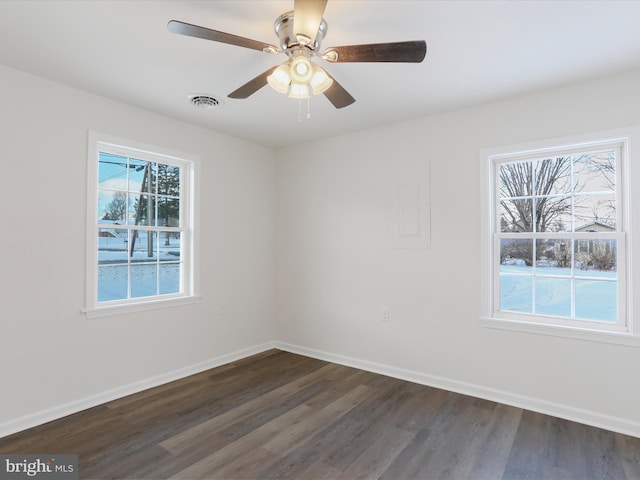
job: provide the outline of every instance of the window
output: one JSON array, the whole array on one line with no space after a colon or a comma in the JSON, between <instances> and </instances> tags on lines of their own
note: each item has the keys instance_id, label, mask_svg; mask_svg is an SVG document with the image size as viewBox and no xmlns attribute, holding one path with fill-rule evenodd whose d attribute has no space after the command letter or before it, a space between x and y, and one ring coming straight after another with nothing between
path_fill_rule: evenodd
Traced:
<instances>
[{"instance_id":1,"label":"window","mask_svg":"<svg viewBox=\"0 0 640 480\"><path fill-rule=\"evenodd\" d=\"M542 333L576 331L598 334L621 335L633 333L628 311L629 266L627 260L628 203L626 199L626 170L628 151L628 137L593 138L575 144L555 143L559 146L538 144L536 148L513 147L483 152L487 167L484 208L487 227L485 274L491 279L485 288L485 326L511 328Z\"/></svg>"},{"instance_id":2,"label":"window","mask_svg":"<svg viewBox=\"0 0 640 480\"><path fill-rule=\"evenodd\" d=\"M89 159L87 263L87 312L89 316L101 313L161 306L194 297L193 230L193 184L195 161L154 148L150 148L91 133Z\"/></svg>"}]
</instances>

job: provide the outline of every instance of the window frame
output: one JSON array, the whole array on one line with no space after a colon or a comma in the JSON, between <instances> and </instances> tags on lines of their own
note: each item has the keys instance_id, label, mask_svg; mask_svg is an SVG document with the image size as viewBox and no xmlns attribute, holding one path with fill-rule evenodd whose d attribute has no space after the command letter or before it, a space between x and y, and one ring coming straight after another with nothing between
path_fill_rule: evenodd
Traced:
<instances>
[{"instance_id":1,"label":"window frame","mask_svg":"<svg viewBox=\"0 0 640 480\"><path fill-rule=\"evenodd\" d=\"M199 164L199 157L160 147L90 131L88 137L87 187L86 270L85 314L89 318L129 313L193 303L199 300L198 290L197 241L197 171ZM105 228L105 224L100 224L98 212L99 174L99 157L101 151L146 161L151 161L181 167L180 191L180 216L181 224L180 228L152 227L122 225L127 229L154 231L167 230L179 231L181 236L181 259L182 263L180 283L183 291L173 294L166 294L99 302L98 297L98 240L99 230Z\"/></svg>"},{"instance_id":2,"label":"window frame","mask_svg":"<svg viewBox=\"0 0 640 480\"><path fill-rule=\"evenodd\" d=\"M640 126L631 128L573 136L481 150L480 155L482 166L481 208L482 234L481 242L482 278L481 324L485 327L629 345L640 347L640 337L633 325L631 284L633 265L631 257L631 218L630 173L632 139L640 139ZM588 321L550 315L531 314L499 310L499 242L497 238L499 217L497 211L500 202L498 165L502 163L538 158L545 155L556 156L612 146L619 145L621 156L616 165L616 203L618 228L616 232L606 233L607 238L616 238L618 255L617 290L618 322ZM551 237L566 237L567 233L540 232L538 236ZM577 240L591 235L572 232L569 236ZM536 233L530 236L536 239Z\"/></svg>"}]
</instances>

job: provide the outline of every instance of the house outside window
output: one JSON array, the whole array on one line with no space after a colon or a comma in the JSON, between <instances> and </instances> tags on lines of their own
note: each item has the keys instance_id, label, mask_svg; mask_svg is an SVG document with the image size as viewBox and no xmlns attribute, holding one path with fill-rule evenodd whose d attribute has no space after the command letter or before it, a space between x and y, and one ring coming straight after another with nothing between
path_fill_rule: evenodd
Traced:
<instances>
[{"instance_id":1,"label":"house outside window","mask_svg":"<svg viewBox=\"0 0 640 480\"><path fill-rule=\"evenodd\" d=\"M195 160L172 154L160 148L136 145L129 141L111 138L98 134L91 134L88 175L87 295L87 312L88 316L138 309L153 308L195 298L194 265L193 183Z\"/></svg>"},{"instance_id":2,"label":"house outside window","mask_svg":"<svg viewBox=\"0 0 640 480\"><path fill-rule=\"evenodd\" d=\"M487 255L483 272L489 277L483 302L485 311L484 324L492 327L521 329L539 332L550 326L550 331L569 330L610 334L632 334L632 326L628 313L629 266L627 258L628 203L626 197L628 137L595 137L577 144L551 143L533 149L507 148L482 152L487 168L484 206L487 210Z\"/></svg>"}]
</instances>

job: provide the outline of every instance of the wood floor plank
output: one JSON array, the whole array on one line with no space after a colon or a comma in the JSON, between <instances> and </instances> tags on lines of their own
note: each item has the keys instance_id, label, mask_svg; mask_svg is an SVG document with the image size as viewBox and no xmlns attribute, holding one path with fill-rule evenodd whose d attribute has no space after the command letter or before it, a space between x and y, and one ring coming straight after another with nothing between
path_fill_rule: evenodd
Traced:
<instances>
[{"instance_id":1,"label":"wood floor plank","mask_svg":"<svg viewBox=\"0 0 640 480\"><path fill-rule=\"evenodd\" d=\"M324 459L325 463L343 471L347 470L351 464L363 455L365 451L371 448L371 439L376 437L381 432L391 431L396 423L396 416L404 410L403 406L410 399L410 394L405 391L402 385L382 392L382 394L358 405L349 415L353 422L351 433L354 438L349 438L342 432L343 443L327 450Z\"/></svg>"},{"instance_id":2,"label":"wood floor plank","mask_svg":"<svg viewBox=\"0 0 640 480\"><path fill-rule=\"evenodd\" d=\"M550 436L551 421L551 417L528 411L524 411L522 415L506 467L503 475L507 478L543 478L544 467L548 462L548 458L550 454L548 440Z\"/></svg>"},{"instance_id":3,"label":"wood floor plank","mask_svg":"<svg viewBox=\"0 0 640 480\"><path fill-rule=\"evenodd\" d=\"M384 435L377 435L368 439L369 445L354 461L350 462L349 466L340 473L335 479L354 480L378 478L383 474L399 454L415 437L415 433L395 427L391 427L384 430Z\"/></svg>"},{"instance_id":4,"label":"wood floor plank","mask_svg":"<svg viewBox=\"0 0 640 480\"><path fill-rule=\"evenodd\" d=\"M140 392L104 404L109 408L114 409L124 406L135 406L148 405L148 399L154 400L158 398L163 398L168 395L175 399L176 393L186 390L191 392L195 389L200 389L214 381L218 389L231 382L236 382L241 378L253 375L258 376L263 372L254 372L252 367L251 371L246 367L259 362L265 372L274 368L274 364L282 361L282 351L273 349L208 370ZM241 376L237 375L239 371L243 372Z\"/></svg>"},{"instance_id":5,"label":"wood floor plank","mask_svg":"<svg viewBox=\"0 0 640 480\"><path fill-rule=\"evenodd\" d=\"M640 438L635 438L617 433L614 434L617 456L627 479L640 479Z\"/></svg>"},{"instance_id":6,"label":"wood floor plank","mask_svg":"<svg viewBox=\"0 0 640 480\"><path fill-rule=\"evenodd\" d=\"M585 479L599 479L609 477L614 478L625 478L624 470L617 458L614 433L608 431L579 424L562 419L552 418L549 442L552 446L552 455L550 459L553 467L558 467L569 474L578 474ZM595 451L599 452L599 456L590 454Z\"/></svg>"},{"instance_id":7,"label":"wood floor plank","mask_svg":"<svg viewBox=\"0 0 640 480\"><path fill-rule=\"evenodd\" d=\"M223 479L231 479L238 480L259 478L258 473L281 458L272 452L261 447L252 450L249 450L234 460L228 463L215 472L216 478ZM215 477L208 476L203 478L209 480Z\"/></svg>"},{"instance_id":8,"label":"wood floor plank","mask_svg":"<svg viewBox=\"0 0 640 480\"><path fill-rule=\"evenodd\" d=\"M543 478L551 476L582 479L619 478L633 478L626 475L619 449L616 443L615 434L604 430L579 424L565 420L525 411L523 414L504 474L508 478Z\"/></svg>"},{"instance_id":9,"label":"wood floor plank","mask_svg":"<svg viewBox=\"0 0 640 480\"><path fill-rule=\"evenodd\" d=\"M186 427L190 417L188 413L192 412L197 424L203 411L207 411L208 415L216 415L247 401L252 400L275 388L286 386L291 381L323 367L332 368L327 363L313 359L311 360L301 356L294 356L290 358L283 358L280 354L268 358L269 362L263 366L261 361L257 366L242 370L241 376L235 371L226 371L221 375L214 373L202 374L202 381L197 383L187 391L181 392L176 395L165 395L159 394L156 398L146 399L131 410L137 413L129 417L129 421L136 422L146 422L155 415L171 413L181 413L183 423ZM210 388L210 384L215 384L216 388Z\"/></svg>"},{"instance_id":10,"label":"wood floor plank","mask_svg":"<svg viewBox=\"0 0 640 480\"><path fill-rule=\"evenodd\" d=\"M461 478L469 463L474 462L476 452L472 449L474 439L482 433L490 422L495 404L484 401L480 403L477 399L457 394L449 394L447 401L425 424L413 440L400 454L381 477L386 478L424 478L453 479L457 480Z\"/></svg>"},{"instance_id":11,"label":"wood floor plank","mask_svg":"<svg viewBox=\"0 0 640 480\"><path fill-rule=\"evenodd\" d=\"M353 369L344 369L341 374L334 374L329 377L333 382L323 391L306 401L306 404L315 409L319 410L332 403L338 398L349 392L359 385L366 385L366 382L371 379L372 373Z\"/></svg>"},{"instance_id":12,"label":"wood floor plank","mask_svg":"<svg viewBox=\"0 0 640 480\"><path fill-rule=\"evenodd\" d=\"M296 473L295 480L338 480L344 477L342 472L324 463L320 459L318 461L311 463Z\"/></svg>"},{"instance_id":13,"label":"wood floor plank","mask_svg":"<svg viewBox=\"0 0 640 480\"><path fill-rule=\"evenodd\" d=\"M230 469L239 468L236 461L239 458L244 458L247 453L262 447L270 438L282 429L289 425L294 425L308 416L312 409L306 405L302 404L252 432L226 445L185 469L175 474L172 478L212 478L213 475L220 476L222 471L227 465L232 463L237 466ZM278 460L282 457L272 452L264 458L270 458Z\"/></svg>"},{"instance_id":14,"label":"wood floor plank","mask_svg":"<svg viewBox=\"0 0 640 480\"><path fill-rule=\"evenodd\" d=\"M177 453L181 449L187 448L191 444L199 441L199 437L208 431L219 431L223 428L254 413L255 411L280 402L288 396L296 393L303 387L322 379L325 370L329 370L333 367L326 365L302 377L228 410L224 414L217 415L161 442L161 446L174 453Z\"/></svg>"},{"instance_id":15,"label":"wood floor plank","mask_svg":"<svg viewBox=\"0 0 640 480\"><path fill-rule=\"evenodd\" d=\"M471 461L465 463L459 471L460 478L472 478L476 480L490 480L502 478L510 454L522 413L522 409L500 404L497 404L485 429L475 436L469 448L475 452Z\"/></svg>"},{"instance_id":16,"label":"wood floor plank","mask_svg":"<svg viewBox=\"0 0 640 480\"><path fill-rule=\"evenodd\" d=\"M148 479L157 474L160 462L167 467L167 474L173 466L172 460L174 460L168 452L157 445L152 445L147 448L133 452L124 453L120 455L112 453L111 455L100 459L101 461L93 463L90 465L85 464L83 472L82 478L91 478L95 475L104 478L133 478Z\"/></svg>"},{"instance_id":17,"label":"wood floor plank","mask_svg":"<svg viewBox=\"0 0 640 480\"><path fill-rule=\"evenodd\" d=\"M371 394L371 388L363 385L359 385L341 397L337 399L320 410L310 414L302 421L287 426L264 445L265 448L283 456L288 454L299 446L304 441L315 434L347 413L365 399Z\"/></svg>"},{"instance_id":18,"label":"wood floor plank","mask_svg":"<svg viewBox=\"0 0 640 480\"><path fill-rule=\"evenodd\" d=\"M377 478L399 480L539 480L640 479L640 439L528 411L277 350L270 351L181 379L0 439L0 453L78 453L81 478L154 480L165 479L292 479L301 480Z\"/></svg>"},{"instance_id":19,"label":"wood floor plank","mask_svg":"<svg viewBox=\"0 0 640 480\"><path fill-rule=\"evenodd\" d=\"M220 434L232 441L250 433L271 420L276 419L290 410L300 405L304 404L306 400L314 396L325 389L330 381L325 379L321 379L302 388L288 396L258 409L252 413L220 430Z\"/></svg>"},{"instance_id":20,"label":"wood floor plank","mask_svg":"<svg viewBox=\"0 0 640 480\"><path fill-rule=\"evenodd\" d=\"M316 434L307 439L296 448L283 457L281 461L261 473L261 478L298 478L309 464L319 461L334 468L335 458L343 453L351 455L357 455L353 448L353 443L366 427L371 418L375 418L377 412L385 408L382 398L388 398L400 384L391 381L386 384L373 389L370 395L363 401L344 415L332 422Z\"/></svg>"}]
</instances>

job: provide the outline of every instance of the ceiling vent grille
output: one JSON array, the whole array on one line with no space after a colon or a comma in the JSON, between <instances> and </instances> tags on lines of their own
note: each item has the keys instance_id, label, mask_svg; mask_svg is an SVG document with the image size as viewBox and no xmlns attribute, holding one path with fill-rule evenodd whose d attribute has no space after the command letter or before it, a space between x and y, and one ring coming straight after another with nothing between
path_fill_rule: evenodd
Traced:
<instances>
[{"instance_id":1,"label":"ceiling vent grille","mask_svg":"<svg viewBox=\"0 0 640 480\"><path fill-rule=\"evenodd\" d=\"M222 106L222 102L217 98L209 95L201 94L189 95L191 103L196 107L204 109L213 109L218 108Z\"/></svg>"}]
</instances>

